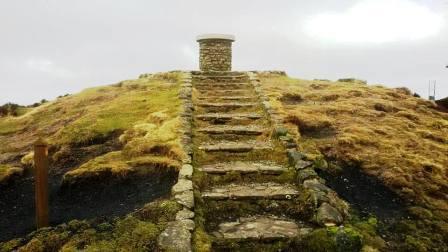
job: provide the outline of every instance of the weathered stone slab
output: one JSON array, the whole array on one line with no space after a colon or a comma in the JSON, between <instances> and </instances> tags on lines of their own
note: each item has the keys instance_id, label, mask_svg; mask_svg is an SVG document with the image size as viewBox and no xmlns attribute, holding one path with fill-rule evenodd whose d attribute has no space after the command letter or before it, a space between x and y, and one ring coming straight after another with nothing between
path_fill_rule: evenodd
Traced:
<instances>
[{"instance_id":1,"label":"weathered stone slab","mask_svg":"<svg viewBox=\"0 0 448 252\"><path fill-rule=\"evenodd\" d=\"M299 233L299 226L294 221L271 217L253 217L249 218L242 218L237 222L220 223L218 231L214 232L215 237L228 240L261 240L284 239L296 237Z\"/></svg>"},{"instance_id":2,"label":"weathered stone slab","mask_svg":"<svg viewBox=\"0 0 448 252\"><path fill-rule=\"evenodd\" d=\"M232 100L240 101L244 101L256 99L256 97L250 96L212 96L214 97L206 96L202 96L197 98L200 100L213 100L211 99L218 100L227 100L234 101Z\"/></svg>"},{"instance_id":3,"label":"weathered stone slab","mask_svg":"<svg viewBox=\"0 0 448 252\"><path fill-rule=\"evenodd\" d=\"M263 117L263 115L255 113L209 113L205 114L197 115L196 118L206 121L213 120L229 120L254 119L259 119Z\"/></svg>"},{"instance_id":4,"label":"weathered stone slab","mask_svg":"<svg viewBox=\"0 0 448 252\"><path fill-rule=\"evenodd\" d=\"M199 147L200 150L203 150L207 152L248 152L254 150L268 150L272 149L272 146L270 142L252 142L246 141L248 142L223 142L204 144L200 146Z\"/></svg>"},{"instance_id":5,"label":"weathered stone slab","mask_svg":"<svg viewBox=\"0 0 448 252\"><path fill-rule=\"evenodd\" d=\"M201 102L196 104L201 107L206 107L225 108L236 108L249 107L253 107L258 105L257 103L249 102L224 102L220 103L208 102Z\"/></svg>"},{"instance_id":6,"label":"weathered stone slab","mask_svg":"<svg viewBox=\"0 0 448 252\"><path fill-rule=\"evenodd\" d=\"M252 184L244 185L236 184L232 184L214 187L207 191L202 192L201 196L205 199L218 200L229 200L236 199L234 200L255 199L267 199L288 200L295 196L299 194L298 190L292 185L287 184L265 183L256 183Z\"/></svg>"},{"instance_id":7,"label":"weathered stone slab","mask_svg":"<svg viewBox=\"0 0 448 252\"><path fill-rule=\"evenodd\" d=\"M188 226L180 221L173 222L169 222L165 230L159 235L158 239L158 243L159 247L166 251L188 252L192 251L191 244L191 234Z\"/></svg>"},{"instance_id":8,"label":"weathered stone slab","mask_svg":"<svg viewBox=\"0 0 448 252\"><path fill-rule=\"evenodd\" d=\"M263 162L265 163L257 162L252 162L237 161L233 162L226 162L207 165L197 168L204 172L212 174L224 174L230 172L238 172L242 174L254 173L271 174L275 175L280 174L286 170L286 168L282 166L269 162Z\"/></svg>"},{"instance_id":9,"label":"weathered stone slab","mask_svg":"<svg viewBox=\"0 0 448 252\"><path fill-rule=\"evenodd\" d=\"M202 96L203 95L212 96L216 96L235 95L246 95L252 92L249 91L251 90L234 89L229 88L229 89L210 90L205 90L201 91Z\"/></svg>"},{"instance_id":10,"label":"weathered stone slab","mask_svg":"<svg viewBox=\"0 0 448 252\"><path fill-rule=\"evenodd\" d=\"M196 130L199 132L210 134L226 134L245 135L260 135L267 130L257 126L250 126L230 125L215 125L206 127Z\"/></svg>"}]
</instances>

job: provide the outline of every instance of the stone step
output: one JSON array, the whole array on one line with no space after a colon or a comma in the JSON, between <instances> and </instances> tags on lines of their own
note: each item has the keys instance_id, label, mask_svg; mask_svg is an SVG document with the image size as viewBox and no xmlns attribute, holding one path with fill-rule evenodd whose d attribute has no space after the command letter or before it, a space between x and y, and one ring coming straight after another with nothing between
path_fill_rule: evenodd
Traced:
<instances>
[{"instance_id":1,"label":"stone step","mask_svg":"<svg viewBox=\"0 0 448 252\"><path fill-rule=\"evenodd\" d=\"M254 96L201 96L196 99L205 101L210 100L215 100L232 101L252 101L258 99L258 97Z\"/></svg>"},{"instance_id":2,"label":"stone step","mask_svg":"<svg viewBox=\"0 0 448 252\"><path fill-rule=\"evenodd\" d=\"M237 161L234 162L226 162L207 165L202 166L198 168L201 171L205 172L209 174L225 174L229 172L237 172L241 174L259 173L263 174L274 175L278 175L282 173L288 169L272 162L255 162Z\"/></svg>"},{"instance_id":3,"label":"stone step","mask_svg":"<svg viewBox=\"0 0 448 252\"><path fill-rule=\"evenodd\" d=\"M252 94L255 92L252 90L234 89L228 88L230 89L226 89L208 90L200 92L202 95L211 96L225 96L238 95L242 96L250 94Z\"/></svg>"},{"instance_id":4,"label":"stone step","mask_svg":"<svg viewBox=\"0 0 448 252\"><path fill-rule=\"evenodd\" d=\"M247 241L269 241L287 239L293 238L300 235L301 231L299 225L292 220L271 216L254 216L246 218L240 218L238 221L221 223L218 228L219 229L211 234L219 240L225 240L230 242Z\"/></svg>"},{"instance_id":5,"label":"stone step","mask_svg":"<svg viewBox=\"0 0 448 252\"><path fill-rule=\"evenodd\" d=\"M253 113L209 113L205 114L201 114L196 116L197 119L205 121L218 120L226 121L235 120L253 119L252 120L263 118L263 114Z\"/></svg>"},{"instance_id":6,"label":"stone step","mask_svg":"<svg viewBox=\"0 0 448 252\"><path fill-rule=\"evenodd\" d=\"M228 84L222 84L220 85L195 85L194 88L199 91L208 91L225 90L232 89L237 90L241 90L253 92L253 87L249 85Z\"/></svg>"},{"instance_id":7,"label":"stone step","mask_svg":"<svg viewBox=\"0 0 448 252\"><path fill-rule=\"evenodd\" d=\"M206 143L199 146L199 150L202 150L208 152L231 152L235 153L248 152L255 150L272 150L273 148L271 143L269 142L246 141L243 142L239 141L240 142L222 141L224 142L210 143Z\"/></svg>"},{"instance_id":8,"label":"stone step","mask_svg":"<svg viewBox=\"0 0 448 252\"><path fill-rule=\"evenodd\" d=\"M287 184L267 183L254 183L252 184L231 184L219 186L216 186L208 190L201 193L201 198L209 200L254 200L264 199L283 200L289 200L298 195L300 193L294 185Z\"/></svg>"},{"instance_id":9,"label":"stone step","mask_svg":"<svg viewBox=\"0 0 448 252\"><path fill-rule=\"evenodd\" d=\"M241 108L246 107L248 108L257 106L259 104L255 102L199 102L198 101L197 106L209 108Z\"/></svg>"},{"instance_id":10,"label":"stone step","mask_svg":"<svg viewBox=\"0 0 448 252\"><path fill-rule=\"evenodd\" d=\"M211 134L226 134L245 135L260 135L267 130L257 126L252 126L230 125L212 125L214 126L210 126L198 129L197 131L202 133Z\"/></svg>"}]
</instances>

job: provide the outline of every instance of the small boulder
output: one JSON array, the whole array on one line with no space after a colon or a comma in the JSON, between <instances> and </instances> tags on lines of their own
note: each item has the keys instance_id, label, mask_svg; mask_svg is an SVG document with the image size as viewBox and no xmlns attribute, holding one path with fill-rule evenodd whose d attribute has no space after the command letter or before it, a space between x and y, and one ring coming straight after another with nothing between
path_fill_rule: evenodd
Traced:
<instances>
[{"instance_id":1,"label":"small boulder","mask_svg":"<svg viewBox=\"0 0 448 252\"><path fill-rule=\"evenodd\" d=\"M184 165L183 165L179 172L179 180L184 179L192 179L193 169L192 165L186 164Z\"/></svg>"},{"instance_id":2,"label":"small boulder","mask_svg":"<svg viewBox=\"0 0 448 252\"><path fill-rule=\"evenodd\" d=\"M307 168L305 169L299 170L297 174L297 179L299 183L303 183L305 180L310 179L318 178L318 175L313 168Z\"/></svg>"},{"instance_id":3,"label":"small boulder","mask_svg":"<svg viewBox=\"0 0 448 252\"><path fill-rule=\"evenodd\" d=\"M287 154L289 163L291 166L295 167L296 163L299 161L304 159L305 157L305 155L304 154L299 152L295 150L289 149L291 150L287 150Z\"/></svg>"},{"instance_id":4,"label":"small boulder","mask_svg":"<svg viewBox=\"0 0 448 252\"><path fill-rule=\"evenodd\" d=\"M315 179L306 180L303 182L303 186L308 189L315 191L320 191L328 193L332 190L326 186L327 185L322 184L319 180L315 178Z\"/></svg>"},{"instance_id":5,"label":"small boulder","mask_svg":"<svg viewBox=\"0 0 448 252\"><path fill-rule=\"evenodd\" d=\"M188 227L183 223L179 221L174 222L169 222L165 230L159 235L158 239L158 243L159 247L165 251L189 252L192 251L191 244L191 234Z\"/></svg>"},{"instance_id":6,"label":"small boulder","mask_svg":"<svg viewBox=\"0 0 448 252\"><path fill-rule=\"evenodd\" d=\"M193 190L193 185L191 180L185 179L179 179L177 183L172 187L172 192L174 195L185 192L186 191Z\"/></svg>"},{"instance_id":7,"label":"small boulder","mask_svg":"<svg viewBox=\"0 0 448 252\"><path fill-rule=\"evenodd\" d=\"M190 219L194 218L195 215L193 211L191 211L188 209L184 208L184 209L178 212L177 212L176 216L176 220L181 220Z\"/></svg>"},{"instance_id":8,"label":"small boulder","mask_svg":"<svg viewBox=\"0 0 448 252\"><path fill-rule=\"evenodd\" d=\"M323 226L333 226L341 224L343 222L343 218L342 216L337 209L333 207L329 204L328 203L324 203L318 208L316 218L317 223Z\"/></svg>"},{"instance_id":9,"label":"small boulder","mask_svg":"<svg viewBox=\"0 0 448 252\"><path fill-rule=\"evenodd\" d=\"M188 209L192 209L194 206L194 195L192 190L188 191L185 191L181 193L175 195L174 197L176 201L177 202L182 205L188 208Z\"/></svg>"},{"instance_id":10,"label":"small boulder","mask_svg":"<svg viewBox=\"0 0 448 252\"><path fill-rule=\"evenodd\" d=\"M299 170L304 169L311 166L312 164L313 166L313 162L310 161L300 160L298 161L297 161L294 167L295 167L295 169Z\"/></svg>"}]
</instances>

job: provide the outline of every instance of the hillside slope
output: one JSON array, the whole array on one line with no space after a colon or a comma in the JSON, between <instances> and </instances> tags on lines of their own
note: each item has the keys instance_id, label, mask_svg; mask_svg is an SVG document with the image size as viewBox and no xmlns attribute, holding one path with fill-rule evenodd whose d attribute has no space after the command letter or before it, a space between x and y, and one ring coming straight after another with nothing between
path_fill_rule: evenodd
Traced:
<instances>
[{"instance_id":1,"label":"hillside slope","mask_svg":"<svg viewBox=\"0 0 448 252\"><path fill-rule=\"evenodd\" d=\"M295 131L305 153L313 153L317 156L324 156L330 165L323 165L323 170L330 173L330 179L336 176L360 171L383 184L403 199L410 214L423 222L413 222L410 233L427 232L422 235L421 241L431 247L431 239L436 248L437 240L448 237L448 114L438 111L435 103L414 97L409 90L402 88L391 89L378 85L371 86L348 79L343 82L334 82L322 80L310 81L290 78L281 75L265 74L261 80L265 91L269 96L270 102L277 110L289 128ZM359 190L354 186L360 178L352 176L347 188L353 186L352 190ZM362 198L368 199L378 188L370 188Z\"/></svg>"},{"instance_id":2,"label":"hillside slope","mask_svg":"<svg viewBox=\"0 0 448 252\"><path fill-rule=\"evenodd\" d=\"M75 219L100 219L90 223L83 223L74 231L72 226L55 228L58 232L45 230L34 235L43 243L26 251L47 250L53 246L64 245L68 238L59 234L69 231L81 234L85 230L89 231L99 223L104 221L112 228L105 233L118 232L131 232L133 228L148 229L154 233L151 237L155 238L162 229L156 218L148 222L148 216L138 217L140 212L148 211L145 204L167 194L174 183L182 159L185 155L180 147L180 139L178 134L180 101L178 97L182 72L170 72L157 74L146 74L137 79L124 81L113 85L90 88L78 94L65 96L29 109L24 113L17 116L9 115L0 118L0 193L0 242L24 235L34 229L34 213L33 202L34 198L32 168L33 158L33 142L40 137L47 139L49 143L50 173L50 213L52 226ZM149 207L155 211L175 211L178 207L175 202L158 201ZM4 247L24 245L32 241L29 236L27 239L13 240ZM119 246L136 246L140 249L151 245L153 241L149 240L141 244L129 244L125 241ZM121 225L128 225L130 230L115 230ZM124 216L130 214L127 219L113 220L114 216ZM164 224L169 216L162 218ZM46 241L51 238L56 241Z\"/></svg>"},{"instance_id":3,"label":"hillside slope","mask_svg":"<svg viewBox=\"0 0 448 252\"><path fill-rule=\"evenodd\" d=\"M113 85L93 88L27 109L15 116L9 115L0 118L0 200L0 251L75 251L80 248L89 251L155 251L157 237L181 208L175 201L164 199L175 182L178 169L185 155L182 151L179 130L179 121L181 102L178 97L182 71L156 74L146 74L135 80L124 81ZM319 165L320 174L341 197L349 202L354 211L346 229L353 227L361 233L365 251L444 251L448 242L448 114L437 110L434 103L415 97L405 88L392 89L347 79L340 82L321 80L303 80L290 78L280 72L259 72L262 90L269 98L269 103L280 116L286 128L295 135L306 158ZM30 233L33 229L32 144L39 137L45 137L50 145L50 171L54 227ZM310 241L319 252L323 250L328 232L317 233ZM335 233L336 227L327 231Z\"/></svg>"}]
</instances>

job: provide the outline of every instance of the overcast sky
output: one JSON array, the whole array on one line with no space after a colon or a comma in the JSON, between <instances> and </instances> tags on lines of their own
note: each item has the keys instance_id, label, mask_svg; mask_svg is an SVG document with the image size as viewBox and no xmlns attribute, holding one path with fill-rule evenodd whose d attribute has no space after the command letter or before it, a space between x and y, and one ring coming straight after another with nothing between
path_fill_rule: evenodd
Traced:
<instances>
[{"instance_id":1,"label":"overcast sky","mask_svg":"<svg viewBox=\"0 0 448 252\"><path fill-rule=\"evenodd\" d=\"M87 87L113 83L126 79L135 78L142 73L175 70L194 70L198 68L198 47L194 36L203 33L230 33L236 36L233 65L235 70L285 70L290 76L308 79L336 79L344 77L354 77L392 87L405 86L425 97L429 80L437 80L438 98L448 96L448 40L448 0L288 0L279 1L243 0L190 0L164 1L132 0L0 0L0 104L10 102L29 104L42 99L53 99L59 95L77 92Z\"/></svg>"}]
</instances>

